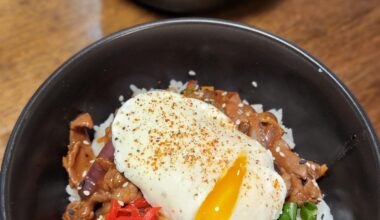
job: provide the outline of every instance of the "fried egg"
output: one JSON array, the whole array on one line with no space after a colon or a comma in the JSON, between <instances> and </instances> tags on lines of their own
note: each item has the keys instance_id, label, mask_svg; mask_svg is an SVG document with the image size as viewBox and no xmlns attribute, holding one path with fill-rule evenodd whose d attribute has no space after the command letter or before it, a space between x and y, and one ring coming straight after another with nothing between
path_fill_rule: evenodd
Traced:
<instances>
[{"instance_id":1,"label":"fried egg","mask_svg":"<svg viewBox=\"0 0 380 220\"><path fill-rule=\"evenodd\" d=\"M236 125L222 112L212 105L196 99L185 97L179 94L166 91L151 91L134 97L125 102L118 111L112 125L112 139L115 149L115 162L117 169L121 172L140 189L146 199L152 206L161 207L162 214L166 217L173 220L228 219L277 219L281 212L286 194L286 187L284 181L274 169L272 154L256 141L237 130Z\"/></svg>"}]
</instances>

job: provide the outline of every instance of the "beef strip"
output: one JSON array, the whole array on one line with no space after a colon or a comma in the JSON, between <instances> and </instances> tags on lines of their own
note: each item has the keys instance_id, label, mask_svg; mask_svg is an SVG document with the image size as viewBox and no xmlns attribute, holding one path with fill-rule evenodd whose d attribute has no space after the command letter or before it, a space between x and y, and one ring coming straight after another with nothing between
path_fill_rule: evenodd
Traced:
<instances>
[{"instance_id":1,"label":"beef strip","mask_svg":"<svg viewBox=\"0 0 380 220\"><path fill-rule=\"evenodd\" d=\"M85 176L87 172L91 165L90 161L94 159L95 157L91 148L90 144L90 140L88 135L86 129L93 129L93 122L91 116L87 113L85 113L80 115L76 118L70 123L70 135L67 155L63 159L63 165L67 171L69 178L69 183L72 188L78 187L80 183Z\"/></svg>"}]
</instances>

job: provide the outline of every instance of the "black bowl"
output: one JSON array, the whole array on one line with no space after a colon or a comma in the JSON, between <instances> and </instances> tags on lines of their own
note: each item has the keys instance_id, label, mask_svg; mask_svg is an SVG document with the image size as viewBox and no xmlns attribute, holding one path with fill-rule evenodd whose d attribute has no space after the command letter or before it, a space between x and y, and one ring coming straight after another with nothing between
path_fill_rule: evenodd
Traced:
<instances>
[{"instance_id":1,"label":"black bowl","mask_svg":"<svg viewBox=\"0 0 380 220\"><path fill-rule=\"evenodd\" d=\"M68 124L79 112L90 112L96 123L101 122L120 105L118 99L120 93L127 97L130 93L128 86L132 83L146 87L156 87L158 80L167 83L172 78L184 81L189 79L188 70L195 70L200 84L213 85L222 89L238 91L243 97L251 102L264 104L265 108L283 108L285 124L293 129L297 146L295 150L306 158L326 163L330 166L329 174L320 181L326 199L336 220L363 219L380 219L380 167L379 142L364 112L347 89L331 72L312 57L300 49L277 37L262 31L242 25L218 20L196 19L177 19L146 24L118 32L99 41L84 49L64 64L41 86L28 103L17 122L9 141L3 163L1 178L1 215L3 219L14 220L36 219L41 220L59 219L68 201L65 192L67 176L61 164L61 157L65 155L68 142ZM253 80L258 82L258 88L254 88L251 84Z\"/></svg>"}]
</instances>

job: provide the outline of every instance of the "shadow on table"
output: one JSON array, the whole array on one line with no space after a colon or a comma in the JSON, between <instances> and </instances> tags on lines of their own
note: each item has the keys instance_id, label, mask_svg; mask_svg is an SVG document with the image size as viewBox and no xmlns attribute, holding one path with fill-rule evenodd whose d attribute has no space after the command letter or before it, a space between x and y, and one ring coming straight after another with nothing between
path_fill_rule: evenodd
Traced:
<instances>
[{"instance_id":1,"label":"shadow on table","mask_svg":"<svg viewBox=\"0 0 380 220\"><path fill-rule=\"evenodd\" d=\"M243 1L239 1L232 3L234 4L227 5L217 10L206 13L200 14L202 16L212 17L224 19L229 19L233 20L238 19L244 17L248 15L252 15L262 13L276 6L276 4L280 3L280 0L241 0Z\"/></svg>"}]
</instances>

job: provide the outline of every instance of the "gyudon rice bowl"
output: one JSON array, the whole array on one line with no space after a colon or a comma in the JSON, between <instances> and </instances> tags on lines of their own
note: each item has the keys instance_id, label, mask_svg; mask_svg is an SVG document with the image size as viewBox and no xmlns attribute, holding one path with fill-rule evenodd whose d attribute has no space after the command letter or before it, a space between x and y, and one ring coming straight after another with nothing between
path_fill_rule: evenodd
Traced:
<instances>
[{"instance_id":1,"label":"gyudon rice bowl","mask_svg":"<svg viewBox=\"0 0 380 220\"><path fill-rule=\"evenodd\" d=\"M329 209L323 199L323 194L316 181L327 173L327 165L305 159L292 150L295 146L292 136L292 130L282 124L282 110L263 111L262 105L256 104L250 105L246 100L242 100L237 92L218 90L211 86L199 86L196 81L189 81L185 84L172 80L167 90L144 90L132 85L133 95L128 101L120 97L122 104L103 124L94 127L90 113L79 114L70 124L70 141L67 154L63 159L63 164L69 176L67 188L70 202L67 207L62 219L84 220L101 219L111 220L188 219L282 219L332 219ZM95 130L94 137L90 139L89 130Z\"/></svg>"}]
</instances>

